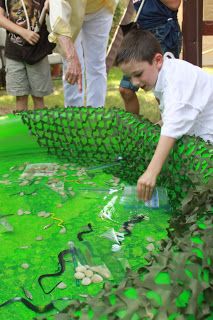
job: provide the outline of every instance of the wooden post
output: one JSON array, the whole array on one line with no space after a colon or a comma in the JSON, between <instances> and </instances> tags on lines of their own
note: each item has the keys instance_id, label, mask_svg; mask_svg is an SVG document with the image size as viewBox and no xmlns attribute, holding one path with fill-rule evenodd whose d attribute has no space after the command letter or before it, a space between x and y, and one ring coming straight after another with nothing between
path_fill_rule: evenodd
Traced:
<instances>
[{"instance_id":1,"label":"wooden post","mask_svg":"<svg viewBox=\"0 0 213 320\"><path fill-rule=\"evenodd\" d=\"M183 0L183 22L182 26L183 34L183 59L189 61L189 62L202 67L202 32L203 10L203 0Z\"/></svg>"}]
</instances>

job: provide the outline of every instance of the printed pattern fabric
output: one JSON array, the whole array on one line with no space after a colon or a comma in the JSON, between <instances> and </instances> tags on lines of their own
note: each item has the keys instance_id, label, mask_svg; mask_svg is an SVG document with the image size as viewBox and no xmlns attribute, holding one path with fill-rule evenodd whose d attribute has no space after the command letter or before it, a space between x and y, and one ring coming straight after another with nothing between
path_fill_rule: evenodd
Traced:
<instances>
[{"instance_id":1,"label":"printed pattern fabric","mask_svg":"<svg viewBox=\"0 0 213 320\"><path fill-rule=\"evenodd\" d=\"M39 26L39 19L41 11L41 2L43 2L44 1L32 0L8 0L10 1L5 1L5 7L8 17L9 20L22 27L33 31ZM25 40L18 35L14 33L10 32L8 32L8 38L9 36L11 42L18 45L22 46L26 44Z\"/></svg>"}]
</instances>

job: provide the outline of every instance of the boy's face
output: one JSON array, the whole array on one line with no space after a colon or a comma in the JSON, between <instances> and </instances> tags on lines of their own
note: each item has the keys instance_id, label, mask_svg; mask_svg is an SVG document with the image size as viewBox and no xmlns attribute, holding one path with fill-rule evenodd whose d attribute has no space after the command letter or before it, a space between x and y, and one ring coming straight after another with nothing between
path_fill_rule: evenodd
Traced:
<instances>
[{"instance_id":1,"label":"boy's face","mask_svg":"<svg viewBox=\"0 0 213 320\"><path fill-rule=\"evenodd\" d=\"M148 91L154 88L158 77L158 74L162 66L163 60L163 56L159 53L157 53L154 58L152 62L152 64L150 64L146 61L142 61L138 62L134 61L131 61L127 63L122 63L120 66L124 74L130 77L131 79L132 84L143 89L143 90Z\"/></svg>"}]
</instances>

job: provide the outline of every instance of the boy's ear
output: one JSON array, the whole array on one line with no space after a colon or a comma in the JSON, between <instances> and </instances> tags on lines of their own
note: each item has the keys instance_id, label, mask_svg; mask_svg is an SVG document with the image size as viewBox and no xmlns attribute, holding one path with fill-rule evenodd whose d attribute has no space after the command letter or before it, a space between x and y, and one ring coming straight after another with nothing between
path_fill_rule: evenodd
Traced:
<instances>
[{"instance_id":1,"label":"boy's ear","mask_svg":"<svg viewBox=\"0 0 213 320\"><path fill-rule=\"evenodd\" d=\"M153 62L157 64L156 65L160 66L160 68L163 63L163 55L160 53L156 53L154 57Z\"/></svg>"}]
</instances>

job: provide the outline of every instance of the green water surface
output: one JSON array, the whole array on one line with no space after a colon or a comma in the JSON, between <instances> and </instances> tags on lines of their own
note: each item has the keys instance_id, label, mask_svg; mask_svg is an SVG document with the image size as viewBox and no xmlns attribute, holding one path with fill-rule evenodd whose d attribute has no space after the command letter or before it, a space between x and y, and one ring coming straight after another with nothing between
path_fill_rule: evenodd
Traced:
<instances>
[{"instance_id":1,"label":"green water surface","mask_svg":"<svg viewBox=\"0 0 213 320\"><path fill-rule=\"evenodd\" d=\"M58 268L58 253L69 248L68 242L73 241L77 249L79 249L85 262L89 265L101 265L105 264L111 273L111 277L108 281L119 282L124 276L126 266L136 269L145 263L144 255L148 252L147 246L151 243L157 248L158 241L166 236L166 228L171 214L162 210L158 210L134 212L126 209L119 203L123 192L124 182L100 170L85 171L75 163L63 162L56 157L48 155L45 149L41 149L36 142L35 138L29 134L27 127L23 125L19 116L9 116L0 118L0 242L0 273L1 277L0 304L13 297L25 297L22 287L31 292L33 297L32 304L44 306L52 300L62 297L78 298L83 299L80 295L96 295L104 284L92 284L88 286L77 286L74 276L74 268L71 254L66 256L66 270L60 277L45 278L42 282L46 290L50 290L57 282L61 281L68 285L64 290L57 288L49 295L44 294L37 281L39 276L43 274L56 272ZM112 227L116 231L121 230L123 223L137 213L143 214L148 218L134 225L131 235L125 237L120 250L114 254L111 250L113 243L100 235ZM17 302L0 308L0 320L26 320L31 319L37 315L21 303ZM57 164L57 170L52 176L28 177L23 178L22 174L26 171L27 166L40 163L53 163ZM101 218L100 214L103 208L116 196L112 220ZM77 234L86 229L89 222L92 226L93 232L84 235L83 241L79 241ZM59 191L51 189L54 183L62 187ZM61 309L66 306L68 302L61 302L56 305ZM38 216L41 211L50 214L46 217ZM9 231L5 225L5 221L13 230ZM22 264L28 264L28 268L24 269ZM50 311L49 316L57 312ZM115 191L110 194L110 189ZM26 212L20 215L20 211ZM54 217L62 221L55 220Z\"/></svg>"}]
</instances>

